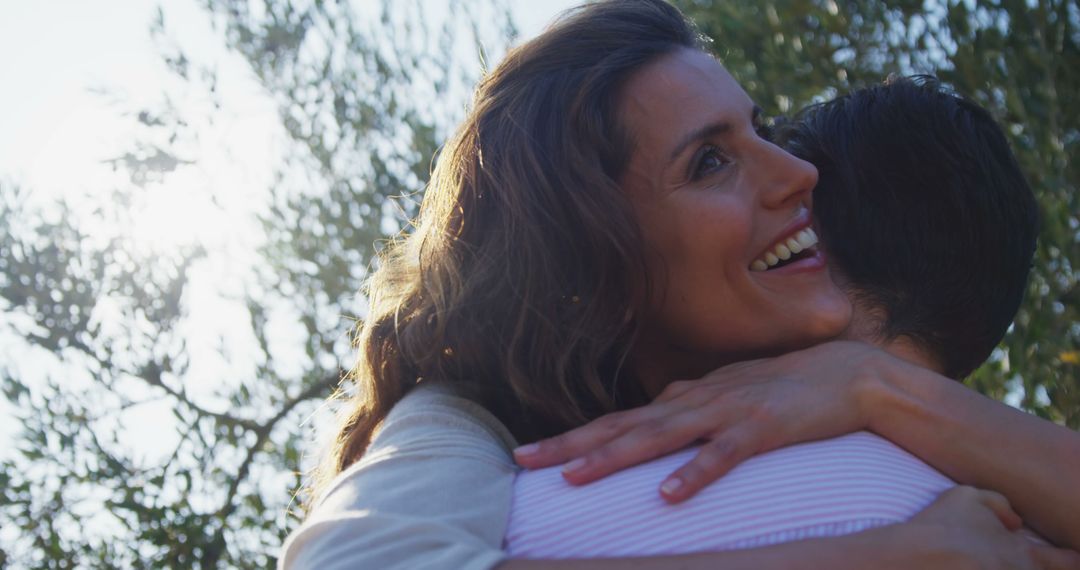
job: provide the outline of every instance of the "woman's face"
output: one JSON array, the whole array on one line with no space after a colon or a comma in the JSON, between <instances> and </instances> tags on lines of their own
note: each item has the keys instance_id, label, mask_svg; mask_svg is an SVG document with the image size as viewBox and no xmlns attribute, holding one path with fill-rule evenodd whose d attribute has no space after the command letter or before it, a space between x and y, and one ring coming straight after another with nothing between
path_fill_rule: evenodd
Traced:
<instances>
[{"instance_id":1,"label":"woman's face","mask_svg":"<svg viewBox=\"0 0 1080 570\"><path fill-rule=\"evenodd\" d=\"M631 201L643 230L653 291L641 319L644 331L635 356L643 376L658 381L695 377L727 362L787 351L823 341L840 333L850 320L850 304L830 278L822 254L813 246L786 261L770 265L786 255L778 245L802 241L793 249L816 240L802 231L810 227L811 190L817 181L817 170L758 135L758 109L725 69L713 57L694 50L680 50L646 66L629 79L620 102L620 117L635 146L621 184Z\"/></svg>"}]
</instances>

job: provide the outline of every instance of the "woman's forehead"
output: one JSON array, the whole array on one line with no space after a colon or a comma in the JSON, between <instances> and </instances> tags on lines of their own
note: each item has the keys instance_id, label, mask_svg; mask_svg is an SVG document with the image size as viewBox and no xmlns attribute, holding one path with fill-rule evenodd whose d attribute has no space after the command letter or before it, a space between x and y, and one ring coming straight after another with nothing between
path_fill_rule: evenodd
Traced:
<instances>
[{"instance_id":1,"label":"woman's forehead","mask_svg":"<svg viewBox=\"0 0 1080 570\"><path fill-rule=\"evenodd\" d=\"M624 124L634 137L646 136L671 142L680 139L687 131L699 129L702 125L714 123L729 123L734 125L752 118L754 104L734 79L713 56L700 51L684 49L665 56L644 67L629 80L622 94L620 113Z\"/></svg>"}]
</instances>

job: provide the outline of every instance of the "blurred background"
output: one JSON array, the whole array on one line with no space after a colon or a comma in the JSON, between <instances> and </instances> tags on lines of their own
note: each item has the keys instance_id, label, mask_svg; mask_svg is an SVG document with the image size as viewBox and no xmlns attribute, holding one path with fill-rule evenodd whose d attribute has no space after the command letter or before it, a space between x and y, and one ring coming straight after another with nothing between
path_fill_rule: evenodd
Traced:
<instances>
[{"instance_id":1,"label":"blurred background","mask_svg":"<svg viewBox=\"0 0 1080 570\"><path fill-rule=\"evenodd\" d=\"M134 0L33 2L0 0L0 305L0 567L70 567L241 568L273 566L280 541L301 519L298 492L324 441L335 410L324 403L352 362L350 335L366 306L358 292L381 240L401 230L417 206L435 151L463 115L475 81L513 45L534 35L573 0ZM967 383L982 392L1074 429L1080 428L1080 170L1070 158L1080 150L1080 10L1076 0L920 1L834 0L679 0L673 3L695 18L725 64L769 114L784 114L896 73L930 73L989 108L1005 128L1042 205L1043 230L1026 302L1004 343Z\"/></svg>"}]
</instances>

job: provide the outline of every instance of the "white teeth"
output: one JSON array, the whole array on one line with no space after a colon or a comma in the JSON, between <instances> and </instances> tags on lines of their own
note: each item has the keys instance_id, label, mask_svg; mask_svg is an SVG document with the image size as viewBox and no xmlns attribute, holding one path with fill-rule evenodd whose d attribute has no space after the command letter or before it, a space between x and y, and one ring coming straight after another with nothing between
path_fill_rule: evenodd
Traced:
<instances>
[{"instance_id":1,"label":"white teeth","mask_svg":"<svg viewBox=\"0 0 1080 570\"><path fill-rule=\"evenodd\" d=\"M758 259L753 262L749 268L753 271L765 271L769 268L776 265L782 260L790 259L793 254L797 254L816 245L818 241L818 237L812 229L806 228L780 242Z\"/></svg>"}]
</instances>

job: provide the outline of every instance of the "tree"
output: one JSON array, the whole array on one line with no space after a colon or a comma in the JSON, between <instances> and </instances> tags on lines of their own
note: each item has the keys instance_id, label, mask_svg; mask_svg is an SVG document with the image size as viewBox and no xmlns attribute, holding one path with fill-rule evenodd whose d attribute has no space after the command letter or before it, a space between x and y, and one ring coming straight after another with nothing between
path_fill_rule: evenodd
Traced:
<instances>
[{"instance_id":1,"label":"tree","mask_svg":"<svg viewBox=\"0 0 1080 570\"><path fill-rule=\"evenodd\" d=\"M1080 217L1080 165L1068 159L1080 150L1080 8L1074 0L1005 1L1001 2L944 0L934 2L863 0L836 2L832 0L773 0L766 2L710 2L679 0L674 2L699 23L703 33L711 38L716 53L757 102L772 114L793 113L802 107L884 79L889 73L933 75L990 110L1002 125L1042 207L1042 231L1026 299L1009 333L991 360L967 380L971 386L998 399L1020 394L1020 406L1041 416L1080 429Z\"/></svg>"},{"instance_id":2,"label":"tree","mask_svg":"<svg viewBox=\"0 0 1080 570\"><path fill-rule=\"evenodd\" d=\"M219 69L172 41L163 12L150 27L169 68L191 96L209 101L205 116L180 105L170 91L158 105L127 110L143 131L131 150L109 162L126 178L101 200L73 195L58 204L40 206L29 189L0 178L0 351L0 382L20 428L14 455L0 460L0 567L265 567L273 564L279 542L296 523L294 494L301 486L317 424L329 414L319 405L334 389L352 357L348 330L363 314L363 299L355 297L380 239L401 230L426 180L433 154L458 117L469 87L478 74L477 46L494 60L514 35L506 9L495 1L343 3L320 0L202 0L231 56L240 59L274 103L287 144L265 202L254 206L263 238L249 261L198 243L167 251L148 248L126 230L138 221L135 206L200 159L191 143L219 106ZM729 68L768 111L779 114L880 79L890 72L931 71L994 111L1010 135L1044 207L1044 234L1027 302L997 357L974 376L971 384L999 399L1018 389L1026 409L1080 428L1077 222L1077 165L1067 159L1077 151L1080 11L1074 2L913 2L790 0L727 2L676 1L698 20ZM206 369L192 329L200 301L195 292L224 267L250 261L251 269L214 308L239 325L243 351L222 340L218 358L234 365L212 377L214 391L193 388ZM132 446L133 414L159 416L167 434L150 452Z\"/></svg>"},{"instance_id":3,"label":"tree","mask_svg":"<svg viewBox=\"0 0 1080 570\"><path fill-rule=\"evenodd\" d=\"M295 496L311 463L304 456L314 429L304 418L326 416L318 405L335 390L352 357L349 330L364 308L357 295L379 239L398 230L416 206L411 196L422 190L435 149L460 114L467 88L475 81L477 48L501 51L514 33L506 10L496 4L452 0L433 11L425 2L352 4L335 2L207 0L204 4L230 52L239 56L277 107L288 145L265 203L253 208L264 231L249 271L229 295L229 317L247 323L240 334L254 349L237 355L223 338L220 359L234 364L215 379L216 391L194 390L204 356L192 349L197 298L192 288L226 265L244 262L196 243L175 250L150 250L127 230L140 222L132 205L163 189L160 183L199 161L190 154L200 123L213 122L220 78L213 62L197 61L170 37L163 10L150 27L167 66L186 88L180 96L208 99L207 115L194 117L167 92L159 105L131 112L144 130L132 150L109 162L127 178L102 200L72 197L45 207L29 199L33 192L7 180L0 188L0 331L18 342L19 358L0 364L0 379L21 428L15 455L0 462L0 511L7 533L0 534L0 565L58 568L90 566L195 568L271 566L284 535L297 523ZM143 450L133 445L132 411L152 409L171 435ZM296 336L301 350L280 348Z\"/></svg>"}]
</instances>

